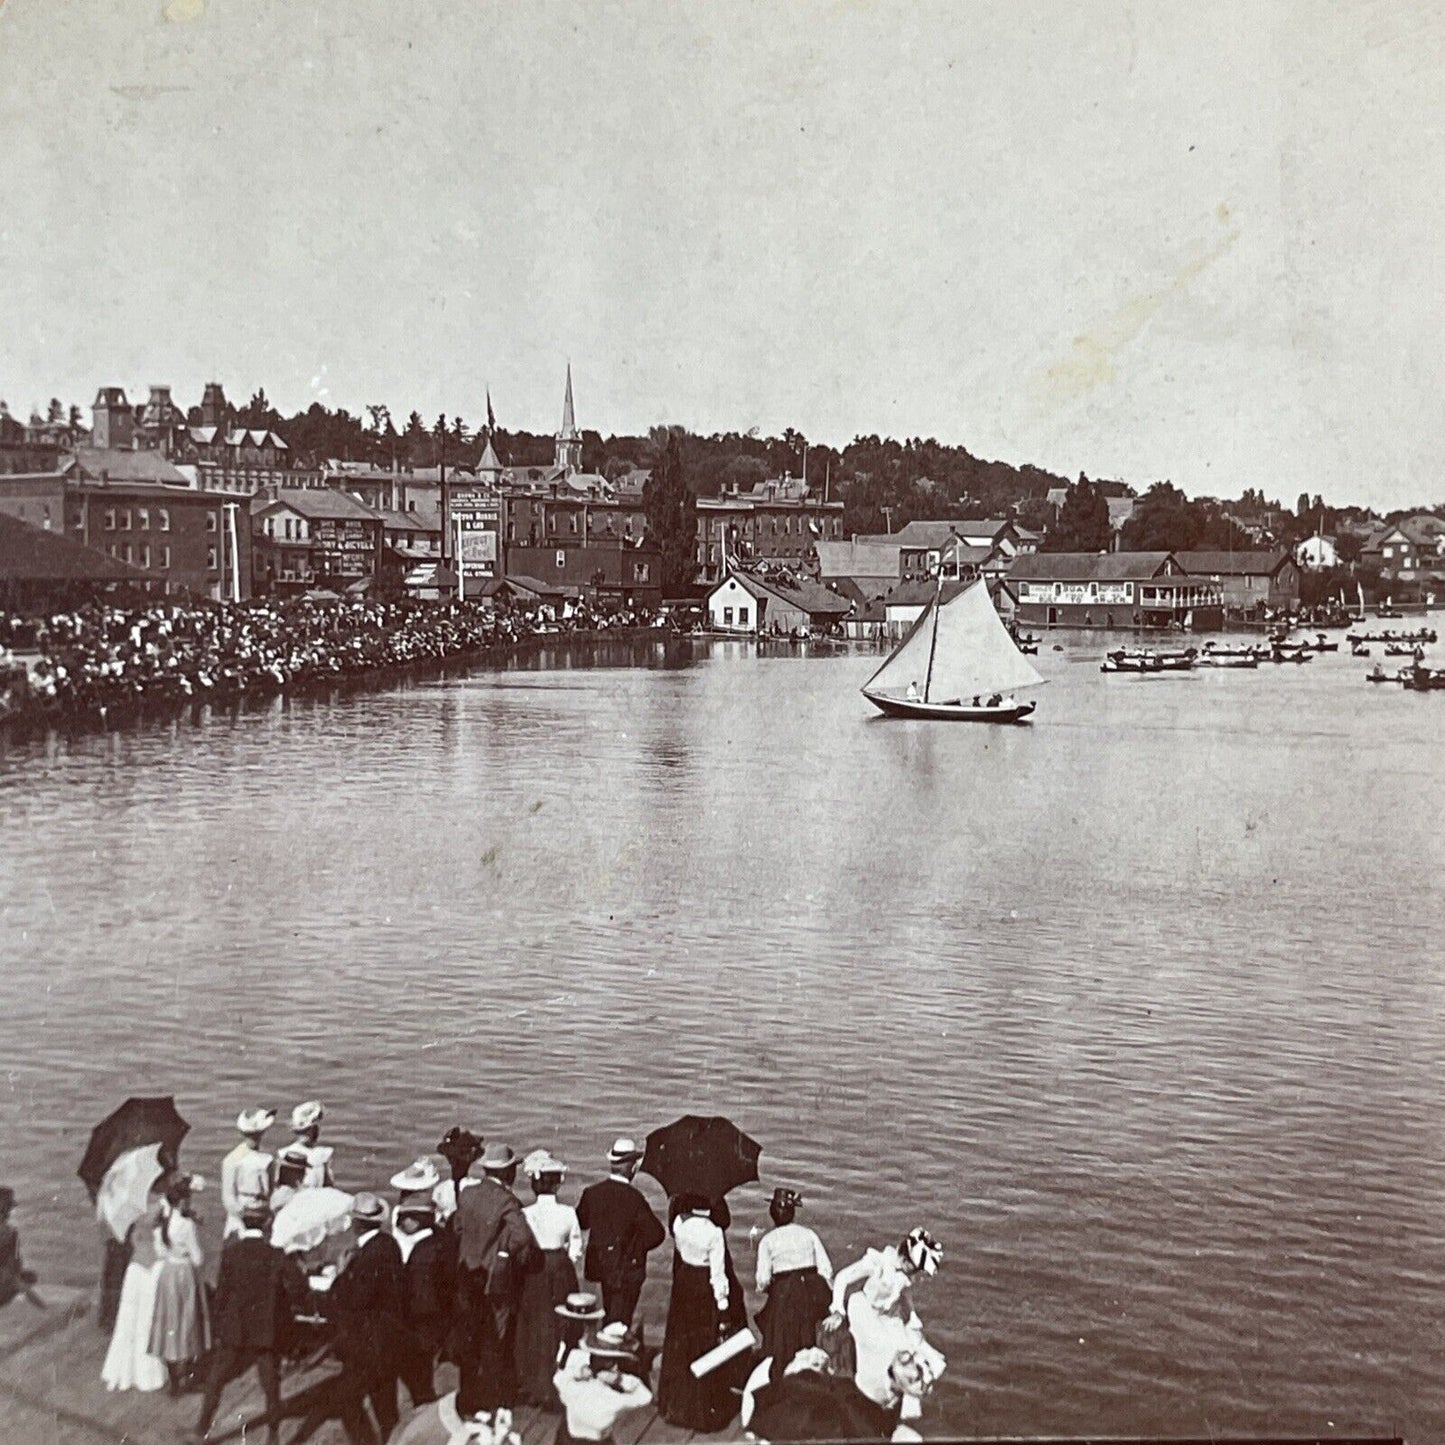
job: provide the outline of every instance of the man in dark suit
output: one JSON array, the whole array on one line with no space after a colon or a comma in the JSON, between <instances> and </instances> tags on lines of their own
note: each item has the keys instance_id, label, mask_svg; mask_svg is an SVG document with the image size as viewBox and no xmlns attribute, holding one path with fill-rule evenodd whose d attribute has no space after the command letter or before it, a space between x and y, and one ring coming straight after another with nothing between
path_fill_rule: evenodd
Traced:
<instances>
[{"instance_id":1,"label":"man in dark suit","mask_svg":"<svg viewBox=\"0 0 1445 1445\"><path fill-rule=\"evenodd\" d=\"M584 1268L586 1278L600 1285L607 1323L619 1322L631 1329L646 1274L647 1254L665 1241L666 1230L633 1182L643 1153L630 1138L620 1138L614 1144L608 1156L610 1171L608 1179L588 1186L581 1195L577 1208L579 1223L588 1234Z\"/></svg>"},{"instance_id":2,"label":"man in dark suit","mask_svg":"<svg viewBox=\"0 0 1445 1445\"><path fill-rule=\"evenodd\" d=\"M351 1209L356 1248L328 1292L326 1310L334 1326L333 1350L343 1367L299 1428L292 1441L307 1439L326 1418L339 1418L352 1445L366 1445L373 1437L365 1406L369 1402L383 1442L398 1424L398 1345L404 1329L404 1274L400 1248L383 1227L387 1212L384 1202L372 1193L358 1193Z\"/></svg>"},{"instance_id":3,"label":"man in dark suit","mask_svg":"<svg viewBox=\"0 0 1445 1445\"><path fill-rule=\"evenodd\" d=\"M464 1316L465 1357L461 1363L458 1409L465 1415L514 1406L516 1390L513 1362L513 1339L517 1306L525 1272L537 1249L535 1239L512 1189L519 1161L507 1144L488 1144L481 1159L484 1178L472 1188L460 1191L454 1223L459 1253L458 1288Z\"/></svg>"},{"instance_id":4,"label":"man in dark suit","mask_svg":"<svg viewBox=\"0 0 1445 1445\"><path fill-rule=\"evenodd\" d=\"M446 1340L455 1284L455 1239L451 1232L435 1229L435 1209L429 1197L416 1196L397 1205L395 1238L403 1255L405 1334L398 1351L399 1376L417 1406L437 1399L434 1370L437 1358Z\"/></svg>"},{"instance_id":5,"label":"man in dark suit","mask_svg":"<svg viewBox=\"0 0 1445 1445\"><path fill-rule=\"evenodd\" d=\"M195 1436L206 1440L225 1384L254 1363L265 1396L268 1440L272 1445L279 1441L280 1398L278 1362L293 1316L307 1307L310 1292L298 1264L268 1242L265 1233L270 1211L265 1203L257 1200L241 1212L242 1232L223 1246L213 1307L213 1334L216 1341Z\"/></svg>"}]
</instances>

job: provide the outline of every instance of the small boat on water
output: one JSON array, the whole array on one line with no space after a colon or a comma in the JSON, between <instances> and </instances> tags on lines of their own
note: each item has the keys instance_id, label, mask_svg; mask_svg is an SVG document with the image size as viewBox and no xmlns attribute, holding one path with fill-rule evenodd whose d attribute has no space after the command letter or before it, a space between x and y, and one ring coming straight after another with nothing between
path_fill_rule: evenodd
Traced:
<instances>
[{"instance_id":1,"label":"small boat on water","mask_svg":"<svg viewBox=\"0 0 1445 1445\"><path fill-rule=\"evenodd\" d=\"M1369 657L1371 654L1370 646L1357 642L1351 644L1351 655L1355 657Z\"/></svg>"},{"instance_id":2,"label":"small boat on water","mask_svg":"<svg viewBox=\"0 0 1445 1445\"><path fill-rule=\"evenodd\" d=\"M1352 643L1360 642L1405 643L1420 643L1433 644L1438 640L1436 630L1423 627L1411 632L1400 632L1390 629L1374 632L1348 633L1346 640Z\"/></svg>"},{"instance_id":3,"label":"small boat on water","mask_svg":"<svg viewBox=\"0 0 1445 1445\"><path fill-rule=\"evenodd\" d=\"M1269 660L1275 663L1310 663L1315 659L1312 652L1296 648L1286 648L1276 645L1271 654Z\"/></svg>"},{"instance_id":4,"label":"small boat on water","mask_svg":"<svg viewBox=\"0 0 1445 1445\"><path fill-rule=\"evenodd\" d=\"M1221 660L1259 660L1267 656L1270 649L1252 644L1237 645L1219 644L1212 641L1206 641L1195 661L1200 665L1223 665Z\"/></svg>"},{"instance_id":5,"label":"small boat on water","mask_svg":"<svg viewBox=\"0 0 1445 1445\"><path fill-rule=\"evenodd\" d=\"M1136 651L1120 648L1106 654L1100 670L1107 673L1123 673L1152 674L1189 671L1194 667L1198 653L1193 648L1182 651L1157 652L1147 649Z\"/></svg>"},{"instance_id":6,"label":"small boat on water","mask_svg":"<svg viewBox=\"0 0 1445 1445\"><path fill-rule=\"evenodd\" d=\"M1445 690L1445 669L1430 669L1417 664L1401 671L1399 678L1405 689L1418 691Z\"/></svg>"},{"instance_id":7,"label":"small boat on water","mask_svg":"<svg viewBox=\"0 0 1445 1445\"><path fill-rule=\"evenodd\" d=\"M1366 681L1373 683L1396 683L1403 682L1405 675L1404 670L1392 673L1387 672L1382 665L1377 663L1370 673L1366 673Z\"/></svg>"},{"instance_id":8,"label":"small boat on water","mask_svg":"<svg viewBox=\"0 0 1445 1445\"><path fill-rule=\"evenodd\" d=\"M1423 648L1419 643L1409 644L1401 642L1391 642L1384 647L1385 656L1398 656L1423 657Z\"/></svg>"},{"instance_id":9,"label":"small boat on water","mask_svg":"<svg viewBox=\"0 0 1445 1445\"><path fill-rule=\"evenodd\" d=\"M1252 652L1227 651L1210 651L1206 649L1195 659L1195 665L1201 667L1211 667L1225 669L1257 669L1260 659Z\"/></svg>"},{"instance_id":10,"label":"small boat on water","mask_svg":"<svg viewBox=\"0 0 1445 1445\"><path fill-rule=\"evenodd\" d=\"M933 598L906 635L861 690L871 703L888 717L946 721L1018 723L1030 716L1037 706L1033 700L1020 702L1013 693L1046 682L1022 654L997 614L984 581L980 578L945 596L941 575Z\"/></svg>"}]
</instances>

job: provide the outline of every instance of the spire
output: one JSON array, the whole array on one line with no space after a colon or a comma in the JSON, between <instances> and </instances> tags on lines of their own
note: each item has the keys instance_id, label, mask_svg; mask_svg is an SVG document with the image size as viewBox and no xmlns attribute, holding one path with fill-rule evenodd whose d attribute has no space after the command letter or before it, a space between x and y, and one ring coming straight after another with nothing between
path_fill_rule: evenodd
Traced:
<instances>
[{"instance_id":1,"label":"spire","mask_svg":"<svg viewBox=\"0 0 1445 1445\"><path fill-rule=\"evenodd\" d=\"M572 440L577 438L574 409L572 379L569 360L566 370L566 382L562 423L559 440Z\"/></svg>"},{"instance_id":2,"label":"spire","mask_svg":"<svg viewBox=\"0 0 1445 1445\"><path fill-rule=\"evenodd\" d=\"M581 467L582 440L576 429L570 361L567 366L562 426L556 438L555 466L570 475L576 473Z\"/></svg>"}]
</instances>

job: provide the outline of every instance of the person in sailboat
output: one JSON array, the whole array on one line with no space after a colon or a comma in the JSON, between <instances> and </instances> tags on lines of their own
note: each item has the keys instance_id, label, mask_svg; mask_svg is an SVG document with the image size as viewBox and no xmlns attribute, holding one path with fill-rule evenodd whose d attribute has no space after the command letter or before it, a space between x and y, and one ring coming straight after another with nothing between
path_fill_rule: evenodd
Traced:
<instances>
[{"instance_id":1,"label":"person in sailboat","mask_svg":"<svg viewBox=\"0 0 1445 1445\"><path fill-rule=\"evenodd\" d=\"M911 680L908 685L906 694L908 701L919 701L920 697L917 687L916 681Z\"/></svg>"}]
</instances>

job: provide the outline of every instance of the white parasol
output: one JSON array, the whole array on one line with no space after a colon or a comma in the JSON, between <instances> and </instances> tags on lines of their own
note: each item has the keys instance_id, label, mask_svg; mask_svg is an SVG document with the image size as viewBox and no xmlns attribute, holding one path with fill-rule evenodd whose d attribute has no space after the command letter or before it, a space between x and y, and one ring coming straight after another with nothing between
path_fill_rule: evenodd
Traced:
<instances>
[{"instance_id":1,"label":"white parasol","mask_svg":"<svg viewBox=\"0 0 1445 1445\"><path fill-rule=\"evenodd\" d=\"M157 1156L163 1146L160 1142L125 1151L108 1168L97 1192L96 1203L97 1217L104 1222L118 1241L124 1242L131 1227L146 1213L151 1187L164 1171Z\"/></svg>"},{"instance_id":2,"label":"white parasol","mask_svg":"<svg viewBox=\"0 0 1445 1445\"><path fill-rule=\"evenodd\" d=\"M350 1227L354 1195L329 1186L300 1189L278 1210L272 1223L271 1244L287 1253L303 1253L323 1243L328 1237Z\"/></svg>"}]
</instances>

